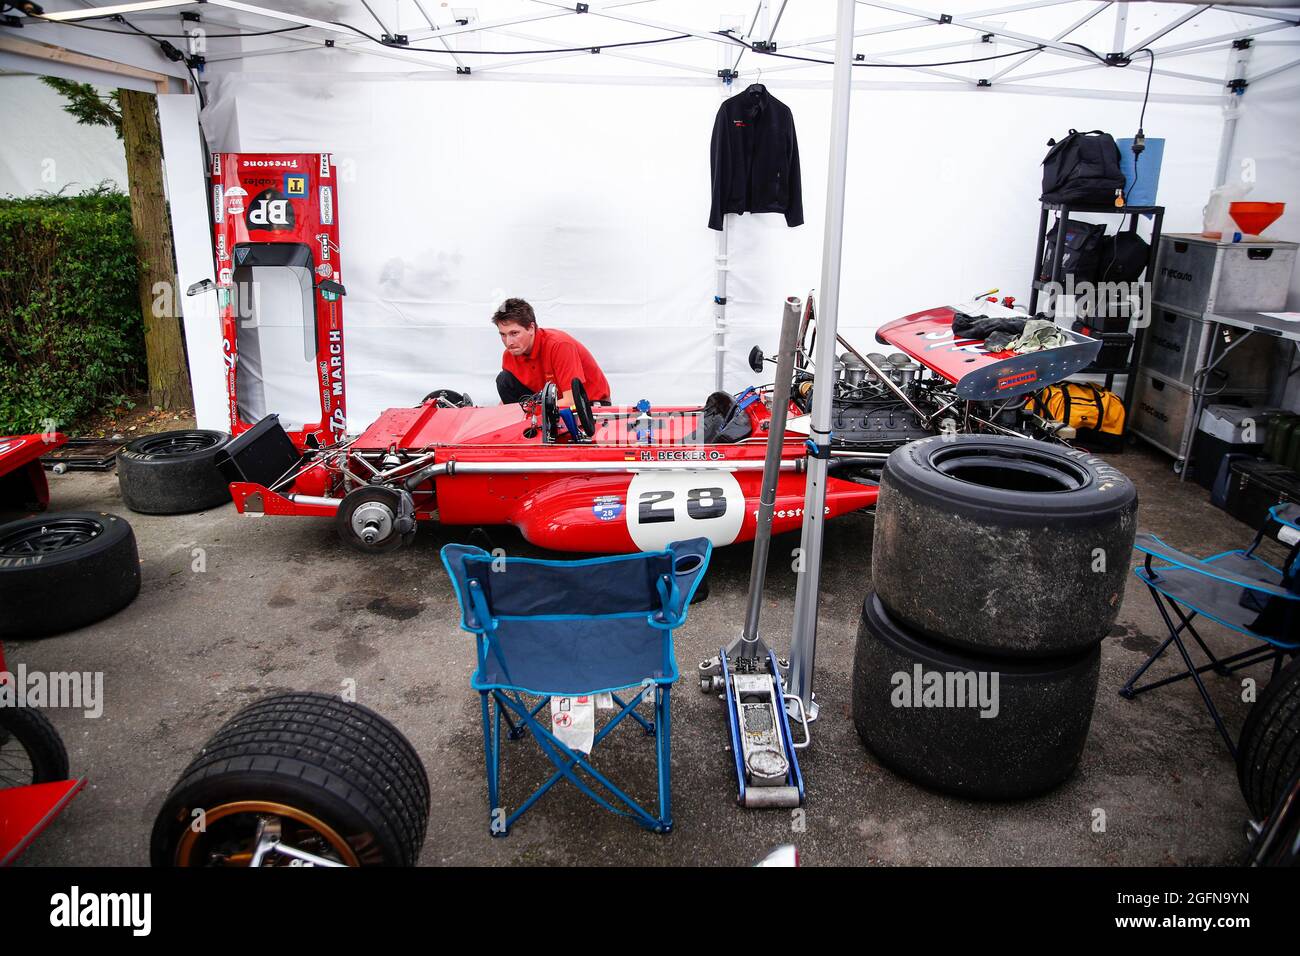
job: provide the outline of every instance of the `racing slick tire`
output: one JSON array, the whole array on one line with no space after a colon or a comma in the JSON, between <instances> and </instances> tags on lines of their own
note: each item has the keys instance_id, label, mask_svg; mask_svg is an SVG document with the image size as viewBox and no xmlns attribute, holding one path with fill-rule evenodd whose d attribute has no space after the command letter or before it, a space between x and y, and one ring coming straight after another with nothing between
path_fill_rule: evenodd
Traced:
<instances>
[{"instance_id":1,"label":"racing slick tire","mask_svg":"<svg viewBox=\"0 0 1300 956\"><path fill-rule=\"evenodd\" d=\"M306 692L268 696L239 712L211 738L183 773L165 800L153 826L150 855L153 866L250 866L259 831L277 834L280 845L291 851L269 853L265 865L319 865L319 859L348 866L410 866L416 863L429 820L430 794L427 773L414 748L392 723L366 707L325 694ZM311 855L294 863L293 851Z\"/></svg>"},{"instance_id":2,"label":"racing slick tire","mask_svg":"<svg viewBox=\"0 0 1300 956\"><path fill-rule=\"evenodd\" d=\"M130 603L140 591L141 577L136 540L127 520L115 515L95 512L61 512L26 518L0 527L0 638L23 638L47 636L75 629L112 615Z\"/></svg>"},{"instance_id":3,"label":"racing slick tire","mask_svg":"<svg viewBox=\"0 0 1300 956\"><path fill-rule=\"evenodd\" d=\"M1113 626L1122 600L1136 529L1137 493L1131 481L1111 465L1083 451L1021 438L964 435L923 438L893 451L883 467L874 525L871 584L894 619L938 642L983 653L1028 658L1075 654L1100 641Z\"/></svg>"},{"instance_id":4,"label":"racing slick tire","mask_svg":"<svg viewBox=\"0 0 1300 956\"><path fill-rule=\"evenodd\" d=\"M65 747L57 732L45 714L32 707L0 706L0 789L65 780L69 774L69 764Z\"/></svg>"},{"instance_id":5,"label":"racing slick tire","mask_svg":"<svg viewBox=\"0 0 1300 956\"><path fill-rule=\"evenodd\" d=\"M225 432L205 430L177 430L143 436L127 444L117 455L117 472L123 500L130 510L146 514L179 514L203 511L231 500L228 484L216 466L216 455L230 439Z\"/></svg>"},{"instance_id":6,"label":"racing slick tire","mask_svg":"<svg viewBox=\"0 0 1300 956\"><path fill-rule=\"evenodd\" d=\"M1255 819L1262 820L1270 814L1300 768L1300 656L1277 674L1250 710L1243 725L1238 744L1238 778L1243 796Z\"/></svg>"},{"instance_id":7,"label":"racing slick tire","mask_svg":"<svg viewBox=\"0 0 1300 956\"><path fill-rule=\"evenodd\" d=\"M1083 753L1094 707L1099 674L1100 646L1061 659L1019 660L979 656L930 642L893 620L873 592L864 603L852 671L852 715L859 737L884 765L907 778L932 789L964 797L991 800L1021 799L1043 793L1067 779ZM941 685L929 675L941 675ZM947 675L975 675L961 679Z\"/></svg>"}]
</instances>

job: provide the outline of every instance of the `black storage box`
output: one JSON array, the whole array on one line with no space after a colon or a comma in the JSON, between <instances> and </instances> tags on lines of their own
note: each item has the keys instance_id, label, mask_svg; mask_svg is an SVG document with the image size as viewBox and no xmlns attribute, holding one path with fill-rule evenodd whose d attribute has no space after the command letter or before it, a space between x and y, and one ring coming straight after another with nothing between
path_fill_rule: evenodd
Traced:
<instances>
[{"instance_id":1,"label":"black storage box","mask_svg":"<svg viewBox=\"0 0 1300 956\"><path fill-rule=\"evenodd\" d=\"M278 415L269 414L228 443L216 454L215 461L218 469L228 483L247 482L269 487L296 466L300 458L299 453L278 420Z\"/></svg>"},{"instance_id":2,"label":"black storage box","mask_svg":"<svg viewBox=\"0 0 1300 956\"><path fill-rule=\"evenodd\" d=\"M1300 503L1300 475L1287 467L1262 459L1243 459L1231 463L1226 510L1236 518L1254 529L1262 527L1270 507L1281 503Z\"/></svg>"},{"instance_id":3,"label":"black storage box","mask_svg":"<svg viewBox=\"0 0 1300 956\"><path fill-rule=\"evenodd\" d=\"M1247 444L1241 443L1232 443L1198 429L1193 440L1191 457L1190 476L1195 482L1208 490L1212 489L1220 468L1223 458L1229 454L1241 454L1251 457L1255 457L1261 454L1264 447L1262 443Z\"/></svg>"},{"instance_id":4,"label":"black storage box","mask_svg":"<svg viewBox=\"0 0 1300 956\"><path fill-rule=\"evenodd\" d=\"M1100 331L1085 320L1076 320L1072 325L1073 331L1102 341L1102 346L1090 369L1094 371L1119 372L1127 370L1134 337L1131 333L1125 332L1111 333Z\"/></svg>"}]
</instances>

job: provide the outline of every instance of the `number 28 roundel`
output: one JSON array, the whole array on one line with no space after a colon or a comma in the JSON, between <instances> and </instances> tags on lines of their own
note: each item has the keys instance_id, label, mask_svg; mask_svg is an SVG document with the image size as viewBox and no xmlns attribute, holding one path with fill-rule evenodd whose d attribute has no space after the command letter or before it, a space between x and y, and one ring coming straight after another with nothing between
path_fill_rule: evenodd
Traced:
<instances>
[{"instance_id":1,"label":"number 28 roundel","mask_svg":"<svg viewBox=\"0 0 1300 956\"><path fill-rule=\"evenodd\" d=\"M712 472L640 473L633 475L627 494L626 519L629 532L635 545L643 551L660 550L671 542L696 537L708 537L716 547L734 543L741 530L745 512L745 498L735 477L731 472Z\"/></svg>"}]
</instances>

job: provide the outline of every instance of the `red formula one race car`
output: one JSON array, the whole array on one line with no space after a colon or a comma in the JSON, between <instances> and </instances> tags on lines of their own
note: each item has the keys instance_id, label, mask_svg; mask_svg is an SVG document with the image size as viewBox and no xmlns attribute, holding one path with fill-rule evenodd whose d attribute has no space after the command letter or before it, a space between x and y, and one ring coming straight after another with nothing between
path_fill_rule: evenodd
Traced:
<instances>
[{"instance_id":1,"label":"red formula one race car","mask_svg":"<svg viewBox=\"0 0 1300 956\"><path fill-rule=\"evenodd\" d=\"M663 548L670 541L703 535L718 546L750 540L754 536L772 387L711 395L701 406L593 408L575 381L575 409L558 409L554 386L522 404L478 408L449 388L432 391L418 407L389 409L358 436L347 437L338 181L328 154L218 154L212 172L217 267L233 439L217 456L241 513L333 517L344 540L364 551L389 551L411 538L420 519L455 525L513 524L535 545L563 551L614 553ZM979 343L951 339L952 308L907 317L881 329L882 341L901 327L898 362L849 350L833 375L836 417L824 514L830 518L873 505L878 492L870 474L897 445L931 433L953 418L961 429L1022 430L1024 395L1083 366L1092 357L1085 340L1029 358L981 352ZM802 525L807 447L795 421L782 447L773 532L790 531ZM278 417L271 358L277 336L310 356L302 371L311 406L288 417L306 424L283 427ZM807 412L813 376L807 347L799 347L793 416ZM267 316L268 284L294 289L275 316ZM811 296L804 305L802 343L815 328ZM977 373L994 381L990 392L965 393ZM947 337L921 320L948 317ZM756 349L750 363L761 373L764 359Z\"/></svg>"}]
</instances>

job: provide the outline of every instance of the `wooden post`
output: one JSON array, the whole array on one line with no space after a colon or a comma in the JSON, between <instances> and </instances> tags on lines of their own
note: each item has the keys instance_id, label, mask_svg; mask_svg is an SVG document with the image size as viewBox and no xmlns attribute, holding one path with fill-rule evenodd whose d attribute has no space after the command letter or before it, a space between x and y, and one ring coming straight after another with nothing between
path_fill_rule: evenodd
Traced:
<instances>
[{"instance_id":1,"label":"wooden post","mask_svg":"<svg viewBox=\"0 0 1300 956\"><path fill-rule=\"evenodd\" d=\"M172 244L170 219L163 182L161 137L155 95L123 88L119 91L134 235L139 269L138 287L144 325L150 404L166 409L186 407L192 404L192 395L179 318L177 275Z\"/></svg>"}]
</instances>

